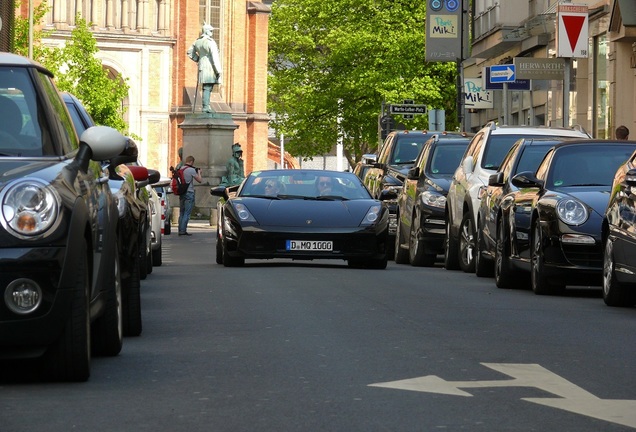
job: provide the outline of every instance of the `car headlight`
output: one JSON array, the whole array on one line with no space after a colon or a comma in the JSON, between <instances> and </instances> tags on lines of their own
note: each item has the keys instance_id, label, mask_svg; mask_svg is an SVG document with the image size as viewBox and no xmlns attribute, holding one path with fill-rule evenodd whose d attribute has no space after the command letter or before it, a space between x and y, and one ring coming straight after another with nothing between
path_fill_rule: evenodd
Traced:
<instances>
[{"instance_id":1,"label":"car headlight","mask_svg":"<svg viewBox=\"0 0 636 432\"><path fill-rule=\"evenodd\" d=\"M443 209L445 208L446 200L445 196L435 192L430 191L426 191L421 194L421 200L424 205Z\"/></svg>"},{"instance_id":2,"label":"car headlight","mask_svg":"<svg viewBox=\"0 0 636 432\"><path fill-rule=\"evenodd\" d=\"M234 206L237 215L240 220L244 222L256 222L255 218L253 217L245 205L240 203L236 203Z\"/></svg>"},{"instance_id":3,"label":"car headlight","mask_svg":"<svg viewBox=\"0 0 636 432\"><path fill-rule=\"evenodd\" d=\"M58 223L61 199L57 191L46 182L39 179L27 178L8 185L2 192L1 201L2 225L12 234L23 239L37 239Z\"/></svg>"},{"instance_id":4,"label":"car headlight","mask_svg":"<svg viewBox=\"0 0 636 432\"><path fill-rule=\"evenodd\" d=\"M571 198L564 198L559 201L556 206L557 214L560 220L569 225L579 225L585 222L588 218L589 214L586 206L579 201Z\"/></svg>"},{"instance_id":5,"label":"car headlight","mask_svg":"<svg viewBox=\"0 0 636 432\"><path fill-rule=\"evenodd\" d=\"M367 226L372 225L376 223L380 216L381 210L381 205L375 205L371 207L370 208L366 214L360 225L363 226Z\"/></svg>"}]
</instances>

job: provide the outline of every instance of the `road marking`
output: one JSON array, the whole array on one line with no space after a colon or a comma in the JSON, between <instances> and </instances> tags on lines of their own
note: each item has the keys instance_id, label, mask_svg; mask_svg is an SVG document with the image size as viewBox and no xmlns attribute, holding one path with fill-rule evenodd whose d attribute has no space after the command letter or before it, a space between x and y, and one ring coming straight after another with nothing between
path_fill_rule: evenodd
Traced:
<instances>
[{"instance_id":1,"label":"road marking","mask_svg":"<svg viewBox=\"0 0 636 432\"><path fill-rule=\"evenodd\" d=\"M480 363L485 366L509 376L514 379L482 381L447 381L437 376L432 375L397 381L371 384L368 386L469 397L474 395L460 389L475 388L512 387L535 387L560 397L556 398L522 398L522 400L550 407L564 410L578 414L630 427L636 428L636 400L623 400L601 399L563 378L536 364Z\"/></svg>"}]
</instances>

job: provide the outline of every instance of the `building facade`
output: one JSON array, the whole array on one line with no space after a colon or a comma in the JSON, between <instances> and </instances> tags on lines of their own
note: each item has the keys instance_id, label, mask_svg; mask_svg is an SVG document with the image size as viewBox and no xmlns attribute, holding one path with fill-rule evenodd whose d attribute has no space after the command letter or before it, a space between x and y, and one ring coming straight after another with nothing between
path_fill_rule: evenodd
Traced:
<instances>
[{"instance_id":1,"label":"building facade","mask_svg":"<svg viewBox=\"0 0 636 432\"><path fill-rule=\"evenodd\" d=\"M567 60L570 64L568 85L564 86L565 79L542 79L530 80L530 90L510 91L490 90L493 108L465 109L465 129L474 131L489 121L513 124L564 126L581 125L596 138L614 138L614 129L620 125L625 125L636 134L636 112L633 108L636 103L636 2L632 0L565 1L560 4L586 5L588 17L587 38L588 57ZM463 62L464 78L473 79L486 79L484 68L496 65L514 64L515 59L557 59L557 17L559 0L472 0L472 40L470 57ZM503 113L510 114L504 119Z\"/></svg>"},{"instance_id":2,"label":"building facade","mask_svg":"<svg viewBox=\"0 0 636 432\"><path fill-rule=\"evenodd\" d=\"M214 109L231 115L237 126L233 140L243 146L246 171L266 168L268 155L267 76L267 46L270 5L258 0L48 0L49 9L43 25L51 33L41 42L50 46L59 46L70 38L78 14L90 24L99 49L98 56L104 66L115 75L120 74L131 87L124 103L129 131L139 136L140 160L145 165L158 170L167 176L170 167L178 163L178 150L182 145L182 133L179 126L187 114L193 112L195 97L201 103L200 88L197 84L197 65L187 57L186 51L199 36L204 23L212 24L216 28L213 35L219 47L223 71L223 84L215 87L212 99ZM22 2L19 12L23 16L28 16L28 2Z\"/></svg>"}]
</instances>

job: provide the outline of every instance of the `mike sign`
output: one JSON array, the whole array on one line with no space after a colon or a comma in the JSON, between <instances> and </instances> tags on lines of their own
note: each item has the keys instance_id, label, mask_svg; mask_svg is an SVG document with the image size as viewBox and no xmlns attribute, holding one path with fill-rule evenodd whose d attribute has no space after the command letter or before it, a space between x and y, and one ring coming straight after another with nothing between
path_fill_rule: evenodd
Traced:
<instances>
[{"instance_id":1,"label":"mike sign","mask_svg":"<svg viewBox=\"0 0 636 432\"><path fill-rule=\"evenodd\" d=\"M558 8L557 45L557 57L576 58L588 58L588 29L589 25L588 18L588 6L568 3L563 4L559 4Z\"/></svg>"}]
</instances>

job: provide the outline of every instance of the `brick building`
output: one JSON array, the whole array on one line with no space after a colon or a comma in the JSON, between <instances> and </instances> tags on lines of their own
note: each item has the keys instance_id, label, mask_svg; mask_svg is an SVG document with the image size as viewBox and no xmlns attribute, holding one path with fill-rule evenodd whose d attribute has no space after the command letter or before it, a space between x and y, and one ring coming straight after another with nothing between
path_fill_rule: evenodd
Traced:
<instances>
[{"instance_id":1,"label":"brick building","mask_svg":"<svg viewBox=\"0 0 636 432\"><path fill-rule=\"evenodd\" d=\"M178 126L193 109L197 79L197 66L186 55L187 48L198 38L204 22L215 26L214 37L219 47L223 69L223 85L215 87L212 99L213 109L230 115L237 126L233 139L243 146L246 171L267 168L268 152L267 77L267 45L270 8L269 3L258 0L107 0L49 0L48 4L51 8L44 19L44 28L52 32L42 42L50 46L58 46L68 39L75 24L75 17L78 13L90 24L99 49L98 55L104 66L115 75L120 73L130 86L129 94L124 102L129 130L143 138L138 142L141 162L168 175L168 168L178 162L177 152L182 143L182 132ZM28 17L28 3L23 1L18 13Z\"/></svg>"}]
</instances>

